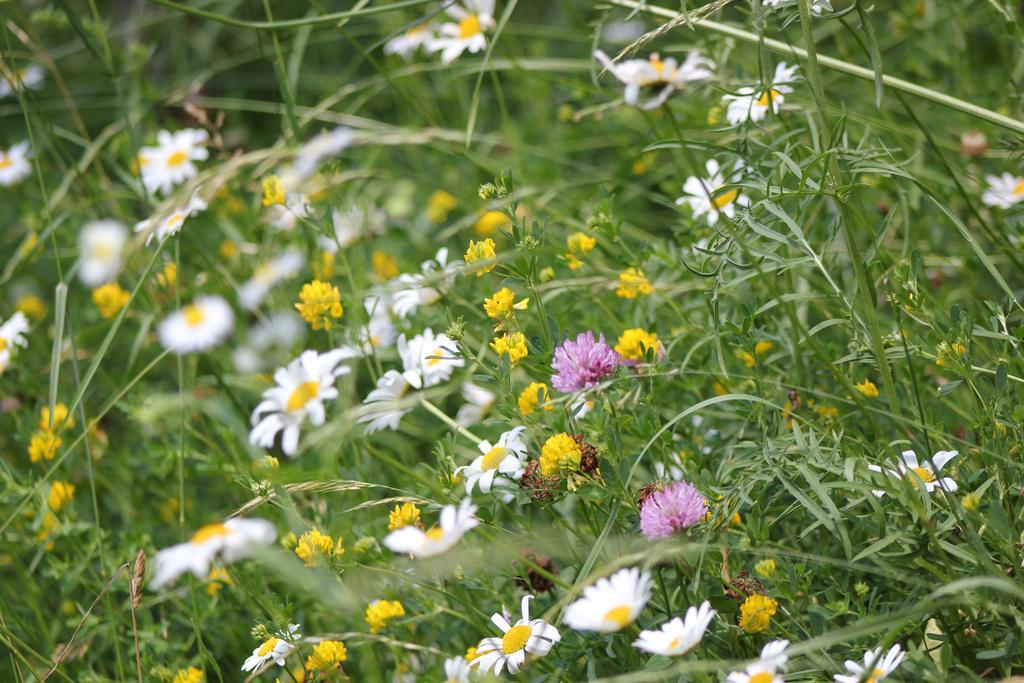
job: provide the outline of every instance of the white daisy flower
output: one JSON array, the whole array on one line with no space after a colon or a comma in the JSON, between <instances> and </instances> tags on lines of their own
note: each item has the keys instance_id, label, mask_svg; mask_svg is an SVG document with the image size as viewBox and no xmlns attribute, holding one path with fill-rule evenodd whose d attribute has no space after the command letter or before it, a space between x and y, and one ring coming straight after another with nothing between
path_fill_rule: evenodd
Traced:
<instances>
[{"instance_id":1,"label":"white daisy flower","mask_svg":"<svg viewBox=\"0 0 1024 683\"><path fill-rule=\"evenodd\" d=\"M982 201L987 205L1007 209L1020 202L1024 201L1024 178L1015 176L1009 173L1004 173L1000 176L988 175L984 177L989 186L982 195Z\"/></svg>"},{"instance_id":2,"label":"white daisy flower","mask_svg":"<svg viewBox=\"0 0 1024 683\"><path fill-rule=\"evenodd\" d=\"M844 664L847 674L834 674L834 683L860 683L864 681L875 683L884 679L899 667L905 656L900 644L894 644L883 657L881 646L865 652L862 664L848 659Z\"/></svg>"},{"instance_id":3,"label":"white daisy flower","mask_svg":"<svg viewBox=\"0 0 1024 683\"><path fill-rule=\"evenodd\" d=\"M585 588L582 597L573 602L565 611L565 623L575 630L608 633L620 631L634 622L650 598L651 578L649 574L636 568L625 568L608 577L600 579L594 584Z\"/></svg>"},{"instance_id":4,"label":"white daisy flower","mask_svg":"<svg viewBox=\"0 0 1024 683\"><path fill-rule=\"evenodd\" d=\"M165 215L155 215L148 219L138 222L134 227L134 233L146 233L146 244L148 245L154 236L160 241L179 232L187 218L192 216L207 208L207 204L201 197L197 188L191 196L187 205L176 209Z\"/></svg>"},{"instance_id":5,"label":"white daisy flower","mask_svg":"<svg viewBox=\"0 0 1024 683\"><path fill-rule=\"evenodd\" d=\"M439 525L425 532L415 526L406 526L391 532L383 540L384 545L396 553L409 555L415 558L431 557L444 553L455 545L465 533L478 525L480 521L474 516L477 508L469 499L464 499L457 508L452 505L444 506L440 515Z\"/></svg>"},{"instance_id":6,"label":"white daisy flower","mask_svg":"<svg viewBox=\"0 0 1024 683\"><path fill-rule=\"evenodd\" d=\"M147 191L152 194L161 192L165 195L169 194L175 185L179 185L196 176L198 170L193 162L206 160L210 154L204 145L208 138L207 131L199 129L184 129L173 133L163 130L157 132L157 147L144 147L139 151L138 160L142 181Z\"/></svg>"},{"instance_id":7,"label":"white daisy flower","mask_svg":"<svg viewBox=\"0 0 1024 683\"><path fill-rule=\"evenodd\" d=\"M266 211L266 220L279 231L290 231L295 228L301 218L306 218L309 214L308 199L305 195L295 192L286 193L285 203L270 206Z\"/></svg>"},{"instance_id":8,"label":"white daisy flower","mask_svg":"<svg viewBox=\"0 0 1024 683\"><path fill-rule=\"evenodd\" d=\"M762 90L747 86L738 89L737 94L728 94L723 97L723 101L727 106L726 118L732 126L737 126L748 121L758 122L764 119L770 109L774 114L778 114L787 94L792 92L792 88L788 85L796 80L797 65L787 66L785 62L780 62L777 66L772 81Z\"/></svg>"},{"instance_id":9,"label":"white daisy flower","mask_svg":"<svg viewBox=\"0 0 1024 683\"><path fill-rule=\"evenodd\" d=\"M44 67L37 64L31 64L11 72L7 69L5 64L0 77L0 99L5 98L15 92L25 89L37 90L41 88L45 73Z\"/></svg>"},{"instance_id":10,"label":"white daisy flower","mask_svg":"<svg viewBox=\"0 0 1024 683\"><path fill-rule=\"evenodd\" d=\"M918 458L913 450L908 450L901 453L900 460L896 462L897 470L885 469L877 465L868 465L869 470L876 472L886 472L894 477L908 479L915 488L919 479L924 484L927 492L932 493L936 487L940 486L950 492L956 492L958 487L955 481L950 477L937 478L938 471L950 460L958 455L958 451L940 451L933 456L930 462L919 463ZM873 490L874 495L881 497L885 495L885 490Z\"/></svg>"},{"instance_id":11,"label":"white daisy flower","mask_svg":"<svg viewBox=\"0 0 1024 683\"><path fill-rule=\"evenodd\" d=\"M434 27L426 24L421 24L411 28L402 34L391 39L386 42L383 49L384 53L398 55L407 60L411 58L419 48L426 48L429 42L436 39Z\"/></svg>"},{"instance_id":12,"label":"white daisy flower","mask_svg":"<svg viewBox=\"0 0 1024 683\"><path fill-rule=\"evenodd\" d=\"M490 493L493 487L504 488L512 487L514 481L518 481L525 471L524 463L528 456L527 446L522 440L521 435L527 428L520 426L502 434L495 445L486 440L479 442L478 448L482 454L473 460L471 464L457 468L454 474L461 474L465 480L466 495L471 495L475 486L483 493ZM507 503L513 499L512 493L504 493L501 498Z\"/></svg>"},{"instance_id":13,"label":"white daisy flower","mask_svg":"<svg viewBox=\"0 0 1024 683\"><path fill-rule=\"evenodd\" d=\"M298 151L293 166L282 173L282 180L287 188L297 187L301 182L316 171L323 162L338 155L354 143L354 137L351 129L346 127L338 127L331 130L319 133L302 145Z\"/></svg>"},{"instance_id":14,"label":"white daisy flower","mask_svg":"<svg viewBox=\"0 0 1024 683\"><path fill-rule=\"evenodd\" d=\"M706 162L708 177L704 179L694 176L688 177L683 188L685 195L676 200L676 205L689 205L694 219L706 215L709 226L714 226L722 213L730 219L735 216L735 206L747 206L750 200L737 189L732 189L722 193L717 191L726 185L738 182L741 177L741 165L737 164L732 175L727 179L720 171L719 163L713 158Z\"/></svg>"},{"instance_id":15,"label":"white daisy flower","mask_svg":"<svg viewBox=\"0 0 1024 683\"><path fill-rule=\"evenodd\" d=\"M707 600L698 607L690 606L683 618L675 618L661 626L660 630L642 630L633 646L647 652L664 656L679 656L687 653L699 645L710 623L716 614Z\"/></svg>"},{"instance_id":16,"label":"white daisy flower","mask_svg":"<svg viewBox=\"0 0 1024 683\"><path fill-rule=\"evenodd\" d=\"M239 300L243 307L252 310L256 308L276 285L292 277L299 272L305 263L305 259L301 252L295 249L290 249L258 267L250 279L241 286L238 291Z\"/></svg>"},{"instance_id":17,"label":"white daisy flower","mask_svg":"<svg viewBox=\"0 0 1024 683\"><path fill-rule=\"evenodd\" d=\"M19 183L31 174L31 165L29 161L31 154L30 146L27 140L14 145L7 151L0 150L0 186L8 187Z\"/></svg>"},{"instance_id":18,"label":"white daisy flower","mask_svg":"<svg viewBox=\"0 0 1024 683\"><path fill-rule=\"evenodd\" d=\"M289 624L286 632L279 631L276 636L270 638L254 649L252 655L246 659L242 667L241 671L255 671L271 659L277 665L281 667L285 666L285 658L297 647L293 644L302 637L297 624Z\"/></svg>"},{"instance_id":19,"label":"white daisy flower","mask_svg":"<svg viewBox=\"0 0 1024 683\"><path fill-rule=\"evenodd\" d=\"M363 301L364 308L369 318L367 323L361 327L358 333L362 353L372 353L374 349L389 348L394 345L397 335L397 330L391 317L387 300L383 297L376 295L368 295Z\"/></svg>"},{"instance_id":20,"label":"white daisy flower","mask_svg":"<svg viewBox=\"0 0 1024 683\"><path fill-rule=\"evenodd\" d=\"M653 54L647 59L629 59L615 64L603 51L596 50L593 55L602 65L609 72L625 85L624 100L627 105L636 105L645 110L653 109L662 105L672 93L683 88L690 83L706 80L713 75L714 63L695 50L691 50L681 65L673 58L661 59L658 54ZM642 103L637 104L641 90L659 90L654 97Z\"/></svg>"},{"instance_id":21,"label":"white daisy flower","mask_svg":"<svg viewBox=\"0 0 1024 683\"><path fill-rule=\"evenodd\" d=\"M413 410L413 406L404 404L400 400L408 389L409 385L404 376L396 370L388 370L378 379L376 388L369 393L363 402L363 408L356 423L366 424L365 431L371 433L385 428L396 431L401 418Z\"/></svg>"},{"instance_id":22,"label":"white daisy flower","mask_svg":"<svg viewBox=\"0 0 1024 683\"><path fill-rule=\"evenodd\" d=\"M443 295L438 287L448 287L455 279L455 267L447 262L448 248L440 248L434 259L422 262L420 274L403 274L388 284L386 288L395 290L391 298L392 313L404 320L419 307L436 303Z\"/></svg>"},{"instance_id":23,"label":"white daisy flower","mask_svg":"<svg viewBox=\"0 0 1024 683\"><path fill-rule=\"evenodd\" d=\"M0 324L0 375L4 372L9 365L15 347L27 347L28 343L24 335L29 329L29 323L27 318L21 311L17 311L6 321Z\"/></svg>"},{"instance_id":24,"label":"white daisy flower","mask_svg":"<svg viewBox=\"0 0 1024 683\"><path fill-rule=\"evenodd\" d=\"M115 220L98 220L87 223L79 233L78 241L80 253L78 275L80 280L88 287L94 288L111 281L116 277L122 266L123 252L128 235L127 231L123 224Z\"/></svg>"},{"instance_id":25,"label":"white daisy flower","mask_svg":"<svg viewBox=\"0 0 1024 683\"><path fill-rule=\"evenodd\" d=\"M341 363L352 355L341 348L323 353L308 349L284 367L277 370L274 375L276 385L264 391L262 400L254 410L251 417L253 427L249 436L250 443L268 449L272 447L278 433L282 433L282 451L289 456L295 455L299 444L300 428L307 418L313 426L322 426L326 420L324 402L338 398L338 392L334 385L337 377L349 373L351 369Z\"/></svg>"},{"instance_id":26,"label":"white daisy flower","mask_svg":"<svg viewBox=\"0 0 1024 683\"><path fill-rule=\"evenodd\" d=\"M212 561L217 558L224 562L231 562L251 556L253 549L272 544L277 537L274 525L263 519L232 518L222 523L208 524L198 529L189 541L158 551L153 560L154 571L149 584L151 589L157 589L175 580L184 573L189 572L199 579L206 579L209 575Z\"/></svg>"},{"instance_id":27,"label":"white daisy flower","mask_svg":"<svg viewBox=\"0 0 1024 683\"><path fill-rule=\"evenodd\" d=\"M575 419L582 419L596 408L596 402L594 399L588 398L585 393L578 398L570 405L570 409Z\"/></svg>"},{"instance_id":28,"label":"white daisy flower","mask_svg":"<svg viewBox=\"0 0 1024 683\"><path fill-rule=\"evenodd\" d=\"M397 349L404 366L403 375L410 386L416 389L427 388L448 380L456 367L464 367L465 361L457 356L459 349L458 344L443 333L435 335L429 327L408 341L403 333L398 339Z\"/></svg>"},{"instance_id":29,"label":"white daisy flower","mask_svg":"<svg viewBox=\"0 0 1024 683\"><path fill-rule=\"evenodd\" d=\"M784 679L779 673L784 673L788 658L787 649L789 645L789 640L776 640L768 643L763 647L759 659L747 665L744 671L729 673L725 683L784 683Z\"/></svg>"},{"instance_id":30,"label":"white daisy flower","mask_svg":"<svg viewBox=\"0 0 1024 683\"><path fill-rule=\"evenodd\" d=\"M445 7L445 11L458 23L448 22L441 25L436 36L429 39L426 43L426 47L429 52L441 51L441 59L444 64L450 64L465 51L475 54L484 49L487 43L484 32L495 27L494 13L494 0L463 0Z\"/></svg>"},{"instance_id":31,"label":"white daisy flower","mask_svg":"<svg viewBox=\"0 0 1024 683\"><path fill-rule=\"evenodd\" d=\"M196 298L191 304L167 316L157 327L157 336L163 346L174 353L181 354L207 350L221 342L232 331L234 320L234 314L228 303L220 296L202 296Z\"/></svg>"},{"instance_id":32,"label":"white daisy flower","mask_svg":"<svg viewBox=\"0 0 1024 683\"><path fill-rule=\"evenodd\" d=\"M445 683L469 683L470 679L471 665L464 657L459 656L446 659L444 663Z\"/></svg>"},{"instance_id":33,"label":"white daisy flower","mask_svg":"<svg viewBox=\"0 0 1024 683\"><path fill-rule=\"evenodd\" d=\"M463 382L461 394L466 403L461 406L456 415L456 423L463 427L469 427L481 422L494 405L497 398L496 394L484 388L470 382Z\"/></svg>"},{"instance_id":34,"label":"white daisy flower","mask_svg":"<svg viewBox=\"0 0 1024 683\"><path fill-rule=\"evenodd\" d=\"M527 656L532 661L548 654L554 645L559 642L561 637L557 628L541 619L530 619L529 603L535 596L525 595L521 603L522 618L511 625L505 616L499 613L492 614L491 620L502 632L503 636L482 639L476 649L476 656L470 664L473 669L499 676L504 669L515 675L527 662Z\"/></svg>"},{"instance_id":35,"label":"white daisy flower","mask_svg":"<svg viewBox=\"0 0 1024 683\"><path fill-rule=\"evenodd\" d=\"M385 212L376 206L353 203L342 210L336 209L332 211L332 222L334 229L334 237L322 236L318 237L318 244L324 250L330 253L336 253L339 248L346 248L361 238L382 233L385 227L387 217Z\"/></svg>"},{"instance_id":36,"label":"white daisy flower","mask_svg":"<svg viewBox=\"0 0 1024 683\"><path fill-rule=\"evenodd\" d=\"M829 0L811 0L811 12L815 15L819 15L826 10L831 12L832 8ZM791 4L795 5L795 2L792 3L788 0L763 0L762 3L765 7L775 8Z\"/></svg>"}]
</instances>

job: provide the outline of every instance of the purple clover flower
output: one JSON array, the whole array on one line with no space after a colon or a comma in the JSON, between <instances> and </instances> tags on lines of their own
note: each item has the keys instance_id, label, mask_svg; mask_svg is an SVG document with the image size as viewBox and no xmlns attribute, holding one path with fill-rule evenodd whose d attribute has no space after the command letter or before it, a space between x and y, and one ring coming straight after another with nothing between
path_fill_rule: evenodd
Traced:
<instances>
[{"instance_id":1,"label":"purple clover flower","mask_svg":"<svg viewBox=\"0 0 1024 683\"><path fill-rule=\"evenodd\" d=\"M668 537L699 522L706 513L706 501L693 485L684 481L672 483L662 490L654 493L645 500L640 512L640 526L643 533L649 540Z\"/></svg>"},{"instance_id":2,"label":"purple clover flower","mask_svg":"<svg viewBox=\"0 0 1024 683\"><path fill-rule=\"evenodd\" d=\"M567 339L555 351L552 367L557 373L552 378L552 385L558 391L569 393L592 387L598 384L601 379L613 373L621 362L621 356L607 345L603 333L596 342L592 331L579 334L574 342Z\"/></svg>"}]
</instances>

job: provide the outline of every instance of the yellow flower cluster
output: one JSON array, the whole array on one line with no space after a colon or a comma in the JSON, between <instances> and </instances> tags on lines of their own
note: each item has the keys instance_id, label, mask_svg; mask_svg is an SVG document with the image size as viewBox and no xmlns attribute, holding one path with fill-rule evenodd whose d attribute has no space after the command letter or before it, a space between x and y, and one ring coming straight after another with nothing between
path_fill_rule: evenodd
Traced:
<instances>
[{"instance_id":1,"label":"yellow flower cluster","mask_svg":"<svg viewBox=\"0 0 1024 683\"><path fill-rule=\"evenodd\" d=\"M388 621L405 615L405 610L401 603L397 601L377 600L368 606L365 615L366 622L373 634L379 633L386 625Z\"/></svg>"},{"instance_id":2,"label":"yellow flower cluster","mask_svg":"<svg viewBox=\"0 0 1024 683\"><path fill-rule=\"evenodd\" d=\"M867 379L862 382L855 385L854 386L857 391L868 398L877 398L879 395L879 391L876 385Z\"/></svg>"},{"instance_id":3,"label":"yellow flower cluster","mask_svg":"<svg viewBox=\"0 0 1024 683\"><path fill-rule=\"evenodd\" d=\"M207 577L206 592L211 597L215 596L224 585L232 585L233 581L227 571L221 567L212 567Z\"/></svg>"},{"instance_id":4,"label":"yellow flower cluster","mask_svg":"<svg viewBox=\"0 0 1024 683\"><path fill-rule=\"evenodd\" d=\"M740 612L739 626L748 633L757 633L765 631L770 625L771 619L776 613L778 606L777 601L764 595L755 594L747 597L741 606Z\"/></svg>"},{"instance_id":5,"label":"yellow flower cluster","mask_svg":"<svg viewBox=\"0 0 1024 683\"><path fill-rule=\"evenodd\" d=\"M20 311L33 320L41 320L45 315L47 307L45 301L40 297L33 295L25 295L18 299L15 306L16 310Z\"/></svg>"},{"instance_id":6,"label":"yellow flower cluster","mask_svg":"<svg viewBox=\"0 0 1024 683\"><path fill-rule=\"evenodd\" d=\"M47 500L48 508L55 513L74 499L76 487L69 482L55 481L51 485Z\"/></svg>"},{"instance_id":7,"label":"yellow flower cluster","mask_svg":"<svg viewBox=\"0 0 1024 683\"><path fill-rule=\"evenodd\" d=\"M322 556L329 559L343 557L345 550L342 537L338 537L337 541L329 535L323 533L315 528L302 534L293 552L309 567L315 566L317 556Z\"/></svg>"},{"instance_id":8,"label":"yellow flower cluster","mask_svg":"<svg viewBox=\"0 0 1024 683\"><path fill-rule=\"evenodd\" d=\"M105 319L109 319L117 315L120 311L129 302L130 294L125 290L116 282L112 282L100 286L92 291L91 297L101 316Z\"/></svg>"},{"instance_id":9,"label":"yellow flower cluster","mask_svg":"<svg viewBox=\"0 0 1024 683\"><path fill-rule=\"evenodd\" d=\"M347 649L342 641L325 640L316 644L306 661L306 667L308 670L325 672L332 669L336 669L339 665L347 659Z\"/></svg>"},{"instance_id":10,"label":"yellow flower cluster","mask_svg":"<svg viewBox=\"0 0 1024 683\"><path fill-rule=\"evenodd\" d=\"M568 251L565 255L566 262L570 269L574 270L584 265L581 257L587 255L595 248L597 241L595 237L592 237L582 232L576 232L567 237L567 247Z\"/></svg>"},{"instance_id":11,"label":"yellow flower cluster","mask_svg":"<svg viewBox=\"0 0 1024 683\"><path fill-rule=\"evenodd\" d=\"M294 307L313 330L330 330L332 325L332 319L340 318L343 314L343 309L340 299L340 293L337 287L320 280L314 280L302 286L300 293L300 303L296 303Z\"/></svg>"},{"instance_id":12,"label":"yellow flower cluster","mask_svg":"<svg viewBox=\"0 0 1024 683\"><path fill-rule=\"evenodd\" d=\"M371 266L374 273L380 280L391 280L399 275L399 267L396 259L386 252L380 249L373 251L371 258Z\"/></svg>"},{"instance_id":13,"label":"yellow flower cluster","mask_svg":"<svg viewBox=\"0 0 1024 683\"><path fill-rule=\"evenodd\" d=\"M53 460L63 440L56 434L63 429L74 427L75 423L74 419L69 416L68 409L63 403L57 403L54 407L52 419L48 405L40 409L40 418L37 423L38 431L33 434L30 440L28 451L31 462L38 462L42 460Z\"/></svg>"},{"instance_id":14,"label":"yellow flower cluster","mask_svg":"<svg viewBox=\"0 0 1024 683\"><path fill-rule=\"evenodd\" d=\"M509 287L504 287L497 291L489 298L484 298L484 309L487 316L497 321L496 330L507 329L515 325L515 311L527 310L530 299L525 299L515 302L515 294Z\"/></svg>"},{"instance_id":15,"label":"yellow flower cluster","mask_svg":"<svg viewBox=\"0 0 1024 683\"><path fill-rule=\"evenodd\" d=\"M661 349L657 333L648 332L641 328L632 328L624 331L620 336L614 349L624 360L643 361L647 350L652 350L656 357Z\"/></svg>"},{"instance_id":16,"label":"yellow flower cluster","mask_svg":"<svg viewBox=\"0 0 1024 683\"><path fill-rule=\"evenodd\" d=\"M651 294L654 290L652 285L642 270L638 268L631 267L621 272L618 278L618 286L615 292L617 297L629 299L634 299L640 296L645 296Z\"/></svg>"},{"instance_id":17,"label":"yellow flower cluster","mask_svg":"<svg viewBox=\"0 0 1024 683\"><path fill-rule=\"evenodd\" d=\"M174 287L177 281L177 273L176 262L168 261L164 266L161 272L157 274L156 279L159 286L165 289L170 289Z\"/></svg>"},{"instance_id":18,"label":"yellow flower cluster","mask_svg":"<svg viewBox=\"0 0 1024 683\"><path fill-rule=\"evenodd\" d=\"M486 211L480 215L474 226L474 232L479 236L485 237L493 234L502 228L511 223L509 216L504 213L497 211Z\"/></svg>"},{"instance_id":19,"label":"yellow flower cluster","mask_svg":"<svg viewBox=\"0 0 1024 683\"><path fill-rule=\"evenodd\" d=\"M492 349L500 356L507 354L510 359L510 363L514 365L527 356L528 351L523 332L513 332L504 334L494 338L490 345Z\"/></svg>"},{"instance_id":20,"label":"yellow flower cluster","mask_svg":"<svg viewBox=\"0 0 1024 683\"><path fill-rule=\"evenodd\" d=\"M479 265L470 268L469 272L475 273L478 277L493 270L496 265L496 256L495 243L492 239L488 238L479 242L471 240L467 249L464 255L464 259L467 264L471 265L478 263Z\"/></svg>"},{"instance_id":21,"label":"yellow flower cluster","mask_svg":"<svg viewBox=\"0 0 1024 683\"><path fill-rule=\"evenodd\" d=\"M575 471L579 469L582 453L580 446L571 436L566 433L562 432L547 439L542 448L539 464L541 473L546 476L554 475L564 472Z\"/></svg>"},{"instance_id":22,"label":"yellow flower cluster","mask_svg":"<svg viewBox=\"0 0 1024 683\"><path fill-rule=\"evenodd\" d=\"M442 222L446 220L450 211L458 205L458 202L454 196L447 192L442 190L438 190L431 194L427 201L427 208L426 213L428 218L431 222L438 223Z\"/></svg>"},{"instance_id":23,"label":"yellow flower cluster","mask_svg":"<svg viewBox=\"0 0 1024 683\"><path fill-rule=\"evenodd\" d=\"M262 188L263 192L262 199L262 205L266 207L285 203L286 195L284 184L278 176L272 175L262 180Z\"/></svg>"},{"instance_id":24,"label":"yellow flower cluster","mask_svg":"<svg viewBox=\"0 0 1024 683\"><path fill-rule=\"evenodd\" d=\"M388 529L391 531L409 526L417 525L420 521L420 511L418 507L412 503L408 502L401 505L396 505L389 515L389 520Z\"/></svg>"},{"instance_id":25,"label":"yellow flower cluster","mask_svg":"<svg viewBox=\"0 0 1024 683\"><path fill-rule=\"evenodd\" d=\"M754 569L757 574L763 578L770 578L775 573L777 565L775 559L768 558L758 562L754 565Z\"/></svg>"},{"instance_id":26,"label":"yellow flower cluster","mask_svg":"<svg viewBox=\"0 0 1024 683\"><path fill-rule=\"evenodd\" d=\"M543 402L543 409L549 411L554 408L549 402L549 394L547 385L543 383L535 382L528 385L521 393L518 398L518 406L521 414L524 416L531 414L535 411L541 401Z\"/></svg>"},{"instance_id":27,"label":"yellow flower cluster","mask_svg":"<svg viewBox=\"0 0 1024 683\"><path fill-rule=\"evenodd\" d=\"M735 352L736 357L742 361L747 368L753 368L756 363L756 359L769 351L774 347L774 343L769 340L759 340L755 345L753 354L747 351L738 348Z\"/></svg>"},{"instance_id":28,"label":"yellow flower cluster","mask_svg":"<svg viewBox=\"0 0 1024 683\"><path fill-rule=\"evenodd\" d=\"M201 683L204 677L203 671L194 667L190 667L186 669L179 669L175 674L171 682L172 683Z\"/></svg>"}]
</instances>

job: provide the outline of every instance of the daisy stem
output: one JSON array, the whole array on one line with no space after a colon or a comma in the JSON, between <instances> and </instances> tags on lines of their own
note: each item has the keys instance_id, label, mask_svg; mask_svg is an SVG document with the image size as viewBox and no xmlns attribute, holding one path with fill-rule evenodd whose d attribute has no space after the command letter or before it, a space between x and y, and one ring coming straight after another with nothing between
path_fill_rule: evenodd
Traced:
<instances>
[{"instance_id":1,"label":"daisy stem","mask_svg":"<svg viewBox=\"0 0 1024 683\"><path fill-rule=\"evenodd\" d=\"M946 94L905 80L882 74L882 84L895 90L922 98L1019 133L1024 133L1024 122L1020 121ZM690 27L701 28L746 42L763 45L771 51L803 60L809 60L808 52L784 42L763 37L727 24L696 17L686 25ZM822 66L856 78L874 82L875 76L872 70L839 59L818 55L817 60ZM679 13L667 8L648 5L645 0L610 0L610 4L645 12L666 18L675 18Z\"/></svg>"},{"instance_id":2,"label":"daisy stem","mask_svg":"<svg viewBox=\"0 0 1024 683\"><path fill-rule=\"evenodd\" d=\"M420 398L421 405L447 425L454 431L472 440L474 444L478 443L482 440L467 429L461 426L432 403L424 398Z\"/></svg>"}]
</instances>

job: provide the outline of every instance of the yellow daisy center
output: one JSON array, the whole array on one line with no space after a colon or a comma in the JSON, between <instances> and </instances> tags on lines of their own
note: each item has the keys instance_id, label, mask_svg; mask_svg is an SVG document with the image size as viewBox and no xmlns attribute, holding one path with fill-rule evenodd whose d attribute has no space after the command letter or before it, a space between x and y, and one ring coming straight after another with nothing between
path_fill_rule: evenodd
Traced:
<instances>
[{"instance_id":1,"label":"yellow daisy center","mask_svg":"<svg viewBox=\"0 0 1024 683\"><path fill-rule=\"evenodd\" d=\"M773 679L773 674L769 672L761 672L751 675L748 683L772 683Z\"/></svg>"},{"instance_id":2,"label":"yellow daisy center","mask_svg":"<svg viewBox=\"0 0 1024 683\"><path fill-rule=\"evenodd\" d=\"M608 610L603 617L603 621L610 621L614 623L620 628L624 628L632 622L631 610L629 605L621 605Z\"/></svg>"},{"instance_id":3,"label":"yellow daisy center","mask_svg":"<svg viewBox=\"0 0 1024 683\"><path fill-rule=\"evenodd\" d=\"M204 322L204 313L197 305L189 305L184 310L184 316L187 326L195 328Z\"/></svg>"},{"instance_id":4,"label":"yellow daisy center","mask_svg":"<svg viewBox=\"0 0 1024 683\"><path fill-rule=\"evenodd\" d=\"M443 353L444 350L440 347L437 347L430 353L427 362L427 367L432 367L444 360Z\"/></svg>"},{"instance_id":5,"label":"yellow daisy center","mask_svg":"<svg viewBox=\"0 0 1024 683\"><path fill-rule=\"evenodd\" d=\"M264 657L274 650L277 645L280 641L280 638L272 637L264 642L258 649L256 653L257 656Z\"/></svg>"},{"instance_id":6,"label":"yellow daisy center","mask_svg":"<svg viewBox=\"0 0 1024 683\"><path fill-rule=\"evenodd\" d=\"M911 469L923 482L928 483L933 482L935 478L932 472L925 468L921 467L916 467Z\"/></svg>"},{"instance_id":7,"label":"yellow daisy center","mask_svg":"<svg viewBox=\"0 0 1024 683\"><path fill-rule=\"evenodd\" d=\"M216 537L229 535L230 531L223 523L212 523L204 526L197 530L191 539L191 543L202 543Z\"/></svg>"},{"instance_id":8,"label":"yellow daisy center","mask_svg":"<svg viewBox=\"0 0 1024 683\"><path fill-rule=\"evenodd\" d=\"M676 649L681 643L681 638L677 637L669 642L667 649L672 650Z\"/></svg>"},{"instance_id":9,"label":"yellow daisy center","mask_svg":"<svg viewBox=\"0 0 1024 683\"><path fill-rule=\"evenodd\" d=\"M507 655L520 651L524 649L531 635L531 628L527 625L518 625L509 629L502 638L502 652Z\"/></svg>"},{"instance_id":10,"label":"yellow daisy center","mask_svg":"<svg viewBox=\"0 0 1024 683\"><path fill-rule=\"evenodd\" d=\"M486 471L495 469L505 457L507 453L507 449L500 446L495 446L488 451L484 456L480 466L481 470Z\"/></svg>"},{"instance_id":11,"label":"yellow daisy center","mask_svg":"<svg viewBox=\"0 0 1024 683\"><path fill-rule=\"evenodd\" d=\"M877 683L881 678L885 676L885 672L879 668L874 668L871 675L865 683Z\"/></svg>"},{"instance_id":12,"label":"yellow daisy center","mask_svg":"<svg viewBox=\"0 0 1024 683\"><path fill-rule=\"evenodd\" d=\"M766 107L777 98L781 96L780 92L773 89L769 89L764 92L756 101L757 106Z\"/></svg>"},{"instance_id":13,"label":"yellow daisy center","mask_svg":"<svg viewBox=\"0 0 1024 683\"><path fill-rule=\"evenodd\" d=\"M716 208L722 208L730 204L735 201L738 195L738 190L731 190L714 198L713 203Z\"/></svg>"},{"instance_id":14,"label":"yellow daisy center","mask_svg":"<svg viewBox=\"0 0 1024 683\"><path fill-rule=\"evenodd\" d=\"M0 169L5 169L13 166L13 159L5 154L0 154Z\"/></svg>"},{"instance_id":15,"label":"yellow daisy center","mask_svg":"<svg viewBox=\"0 0 1024 683\"><path fill-rule=\"evenodd\" d=\"M439 540L444 536L444 532L442 528L438 526L434 526L429 530L425 534L427 538L434 541Z\"/></svg>"},{"instance_id":16,"label":"yellow daisy center","mask_svg":"<svg viewBox=\"0 0 1024 683\"><path fill-rule=\"evenodd\" d=\"M478 17L475 13L459 21L459 37L462 39L467 39L481 33L481 29Z\"/></svg>"},{"instance_id":17,"label":"yellow daisy center","mask_svg":"<svg viewBox=\"0 0 1024 683\"><path fill-rule=\"evenodd\" d=\"M167 166L171 168L179 166L187 161L188 157L187 153L179 150L170 155L167 160Z\"/></svg>"},{"instance_id":18,"label":"yellow daisy center","mask_svg":"<svg viewBox=\"0 0 1024 683\"><path fill-rule=\"evenodd\" d=\"M0 351L3 351L7 346L7 340L4 338L0 337Z\"/></svg>"},{"instance_id":19,"label":"yellow daisy center","mask_svg":"<svg viewBox=\"0 0 1024 683\"><path fill-rule=\"evenodd\" d=\"M185 219L185 215L181 213L174 213L167 219L166 226L167 230L174 230L180 227L183 223Z\"/></svg>"},{"instance_id":20,"label":"yellow daisy center","mask_svg":"<svg viewBox=\"0 0 1024 683\"><path fill-rule=\"evenodd\" d=\"M1017 183L1017 184L1012 191L1012 194L1016 196L1024 194L1024 179Z\"/></svg>"},{"instance_id":21,"label":"yellow daisy center","mask_svg":"<svg viewBox=\"0 0 1024 683\"><path fill-rule=\"evenodd\" d=\"M297 386L290 394L286 404L286 410L290 411L295 411L301 409L311 400L317 396L320 388L320 381L308 381Z\"/></svg>"}]
</instances>

